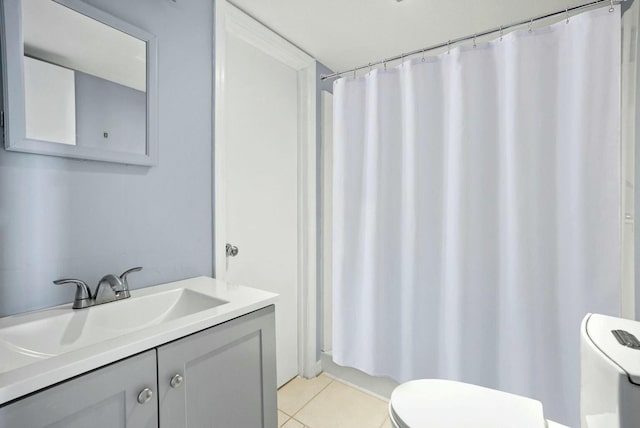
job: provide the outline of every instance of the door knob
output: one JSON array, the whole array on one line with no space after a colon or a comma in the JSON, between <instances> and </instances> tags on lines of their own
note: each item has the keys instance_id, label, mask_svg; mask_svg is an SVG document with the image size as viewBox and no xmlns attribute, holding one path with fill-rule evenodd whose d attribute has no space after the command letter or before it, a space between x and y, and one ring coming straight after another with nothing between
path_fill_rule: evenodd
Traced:
<instances>
[{"instance_id":1,"label":"door knob","mask_svg":"<svg viewBox=\"0 0 640 428\"><path fill-rule=\"evenodd\" d=\"M176 374L171 378L170 382L170 386L173 388L178 388L182 383L184 379L182 375L178 374Z\"/></svg>"},{"instance_id":2,"label":"door knob","mask_svg":"<svg viewBox=\"0 0 640 428\"><path fill-rule=\"evenodd\" d=\"M226 253L227 257L236 257L239 251L237 246L234 246L228 243L226 245Z\"/></svg>"},{"instance_id":3,"label":"door knob","mask_svg":"<svg viewBox=\"0 0 640 428\"><path fill-rule=\"evenodd\" d=\"M149 388L147 387L142 390L138 395L137 399L138 403L143 404L145 404L150 401L153 395L153 391Z\"/></svg>"}]
</instances>

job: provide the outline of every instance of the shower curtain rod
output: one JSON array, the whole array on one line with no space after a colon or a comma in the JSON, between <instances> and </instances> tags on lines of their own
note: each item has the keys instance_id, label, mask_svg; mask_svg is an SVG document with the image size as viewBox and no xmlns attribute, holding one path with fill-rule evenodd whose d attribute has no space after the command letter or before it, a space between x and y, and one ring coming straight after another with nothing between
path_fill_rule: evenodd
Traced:
<instances>
[{"instance_id":1,"label":"shower curtain rod","mask_svg":"<svg viewBox=\"0 0 640 428\"><path fill-rule=\"evenodd\" d=\"M446 47L450 47L455 44L466 41L474 40L474 45L476 37L481 37L495 33L503 34L505 30L507 30L527 24L531 26L533 22L564 14L567 14L567 21L569 18L569 13L578 10L604 4L610 5L610 11L613 12L613 5L622 3L627 0L596 0L588 3L558 11L549 13L495 28L474 34L454 39L421 49L415 50L371 63L346 70L326 75L321 75L321 80L339 77L345 74L354 73L358 71L394 61L403 59L407 57Z\"/></svg>"}]
</instances>

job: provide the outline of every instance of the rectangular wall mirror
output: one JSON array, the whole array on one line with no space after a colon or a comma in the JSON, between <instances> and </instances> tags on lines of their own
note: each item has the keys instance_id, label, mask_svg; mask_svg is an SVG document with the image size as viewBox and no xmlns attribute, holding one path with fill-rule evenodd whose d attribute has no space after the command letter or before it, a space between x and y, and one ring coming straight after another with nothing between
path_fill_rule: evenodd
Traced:
<instances>
[{"instance_id":1,"label":"rectangular wall mirror","mask_svg":"<svg viewBox=\"0 0 640 428\"><path fill-rule=\"evenodd\" d=\"M157 42L154 36L80 0L2 0L2 57L5 145L6 150L148 166L157 165L158 153L157 130Z\"/></svg>"}]
</instances>

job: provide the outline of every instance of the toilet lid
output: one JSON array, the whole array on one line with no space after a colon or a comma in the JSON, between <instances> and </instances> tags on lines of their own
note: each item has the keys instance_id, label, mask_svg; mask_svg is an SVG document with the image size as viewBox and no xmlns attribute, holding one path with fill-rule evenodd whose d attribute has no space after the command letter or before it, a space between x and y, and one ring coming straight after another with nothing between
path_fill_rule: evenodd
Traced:
<instances>
[{"instance_id":1,"label":"toilet lid","mask_svg":"<svg viewBox=\"0 0 640 428\"><path fill-rule=\"evenodd\" d=\"M640 323L637 321L596 314L590 314L582 327L586 329L587 339L591 340L598 350L625 371L630 381L636 385L640 385L640 349L636 341L640 338ZM622 332L622 334L631 335L631 340L636 342L625 344L615 337L614 331Z\"/></svg>"},{"instance_id":2,"label":"toilet lid","mask_svg":"<svg viewBox=\"0 0 640 428\"><path fill-rule=\"evenodd\" d=\"M542 404L536 400L474 385L446 380L425 379L407 382L399 386L393 391L390 402L391 414L397 424L402 428L436 427L441 428L514 428L546 428Z\"/></svg>"}]
</instances>

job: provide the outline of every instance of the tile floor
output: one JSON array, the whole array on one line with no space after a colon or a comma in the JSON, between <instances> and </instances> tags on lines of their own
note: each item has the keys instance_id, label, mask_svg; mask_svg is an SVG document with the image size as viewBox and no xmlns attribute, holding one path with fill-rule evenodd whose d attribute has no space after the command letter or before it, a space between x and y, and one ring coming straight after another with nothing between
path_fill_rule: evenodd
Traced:
<instances>
[{"instance_id":1,"label":"tile floor","mask_svg":"<svg viewBox=\"0 0 640 428\"><path fill-rule=\"evenodd\" d=\"M278 390L278 426L284 428L392 428L387 413L388 403L385 401L354 388L324 374L313 379L295 378Z\"/></svg>"}]
</instances>

